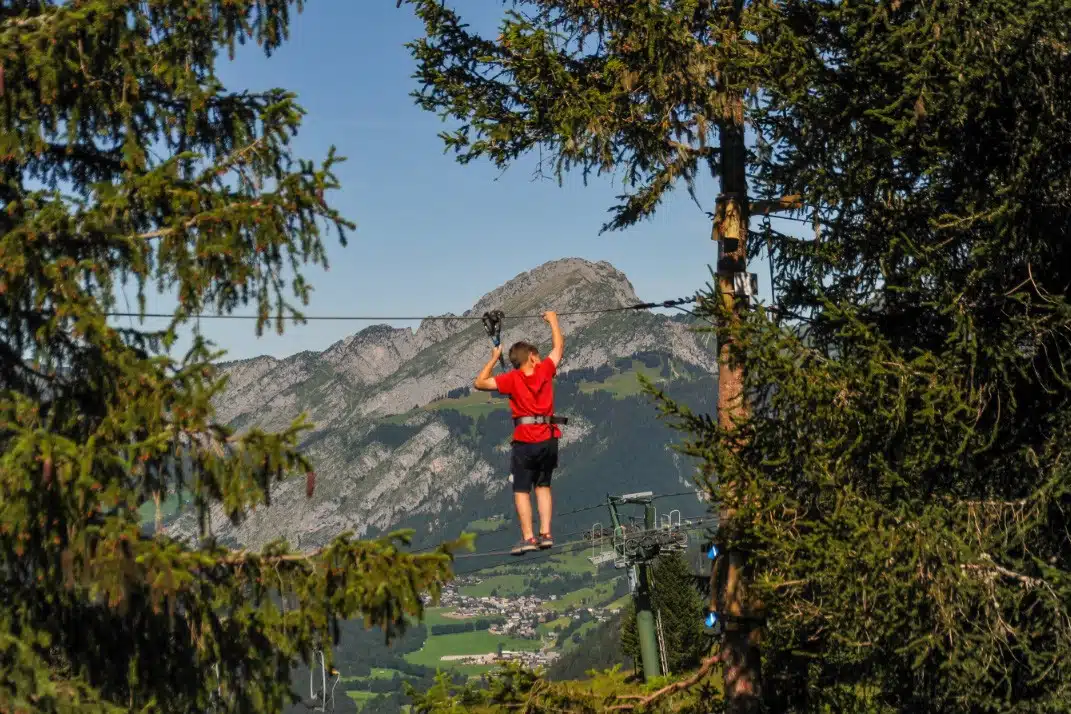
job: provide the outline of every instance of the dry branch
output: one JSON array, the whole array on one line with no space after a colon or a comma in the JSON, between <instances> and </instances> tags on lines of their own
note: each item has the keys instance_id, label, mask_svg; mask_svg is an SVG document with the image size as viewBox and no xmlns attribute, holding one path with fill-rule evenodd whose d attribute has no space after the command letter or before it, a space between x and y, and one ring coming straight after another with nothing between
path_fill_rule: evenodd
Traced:
<instances>
[{"instance_id":1,"label":"dry branch","mask_svg":"<svg viewBox=\"0 0 1071 714\"><path fill-rule=\"evenodd\" d=\"M1017 580L1025 587L1033 589L1044 586L1051 591L1051 587L1042 579L1024 575L1001 566L993 561L986 553L981 556L987 561L987 564L965 564L961 566L962 569L972 571L979 571L990 575L999 574L1012 579Z\"/></svg>"},{"instance_id":2,"label":"dry branch","mask_svg":"<svg viewBox=\"0 0 1071 714\"><path fill-rule=\"evenodd\" d=\"M647 696L629 695L620 698L625 699L636 699L640 700L632 704L624 704L611 707L607 711L629 711L639 707L646 707L655 701L663 697L692 687L705 677L720 660L721 656L720 652L703 660L701 667L688 678L668 685Z\"/></svg>"}]
</instances>

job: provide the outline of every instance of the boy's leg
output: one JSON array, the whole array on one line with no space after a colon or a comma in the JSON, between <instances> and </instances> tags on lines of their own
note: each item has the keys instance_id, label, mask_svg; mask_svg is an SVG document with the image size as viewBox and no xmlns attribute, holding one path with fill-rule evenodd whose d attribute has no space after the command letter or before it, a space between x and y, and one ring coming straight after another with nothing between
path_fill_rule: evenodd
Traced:
<instances>
[{"instance_id":1,"label":"boy's leg","mask_svg":"<svg viewBox=\"0 0 1071 714\"><path fill-rule=\"evenodd\" d=\"M553 506L551 491L551 479L558 462L558 439L554 438L544 443L540 459L540 471L534 483L536 496L540 518L540 535L541 547L546 548L551 547L553 543L551 536L551 525Z\"/></svg>"},{"instance_id":2,"label":"boy's leg","mask_svg":"<svg viewBox=\"0 0 1071 714\"><path fill-rule=\"evenodd\" d=\"M551 489L548 484L547 486L536 486L535 491L536 499L538 507L540 522L540 535L549 535L551 532L552 502ZM545 480L549 482L549 475Z\"/></svg>"},{"instance_id":3,"label":"boy's leg","mask_svg":"<svg viewBox=\"0 0 1071 714\"><path fill-rule=\"evenodd\" d=\"M528 492L522 492L514 490L514 496L515 506L517 513L522 535L522 539L528 540L534 537L533 529L532 516L531 494ZM536 489L538 496L538 492L543 489Z\"/></svg>"},{"instance_id":4,"label":"boy's leg","mask_svg":"<svg viewBox=\"0 0 1071 714\"><path fill-rule=\"evenodd\" d=\"M510 552L515 555L520 555L538 548L533 532L532 519L531 492L533 481L537 474L532 471L531 444L514 443L511 456L511 465L515 506L522 535L522 540Z\"/></svg>"}]
</instances>

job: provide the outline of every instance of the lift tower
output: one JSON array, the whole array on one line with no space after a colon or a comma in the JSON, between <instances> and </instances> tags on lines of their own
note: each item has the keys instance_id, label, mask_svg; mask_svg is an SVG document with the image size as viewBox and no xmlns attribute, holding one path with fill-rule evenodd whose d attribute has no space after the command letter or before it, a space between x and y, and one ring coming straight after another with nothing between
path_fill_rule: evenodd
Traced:
<instances>
[{"instance_id":1,"label":"lift tower","mask_svg":"<svg viewBox=\"0 0 1071 714\"><path fill-rule=\"evenodd\" d=\"M676 525L670 519L664 527L657 527L652 492L648 491L618 496L606 495L613 529L613 540L616 564L636 569L636 587L633 594L644 678L646 682L662 674L661 661L654 615L652 611L651 594L650 564L660 553L684 550L687 546L687 533L680 528L679 513ZM639 504L644 506L644 525L642 529L622 525L617 508L623 504Z\"/></svg>"}]
</instances>

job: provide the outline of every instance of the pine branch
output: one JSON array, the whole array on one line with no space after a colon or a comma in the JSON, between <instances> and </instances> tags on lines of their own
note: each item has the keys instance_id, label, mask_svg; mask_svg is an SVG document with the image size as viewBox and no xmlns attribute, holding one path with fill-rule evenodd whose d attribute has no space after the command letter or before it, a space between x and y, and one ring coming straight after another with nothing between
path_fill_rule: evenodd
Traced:
<instances>
[{"instance_id":1,"label":"pine branch","mask_svg":"<svg viewBox=\"0 0 1071 714\"><path fill-rule=\"evenodd\" d=\"M22 653L36 654L48 642L48 657L24 658L0 635L0 708L63 714L143 710L200 711L215 697L226 710L279 710L289 698L291 664L315 646L328 653L338 619L359 618L391 635L450 579L455 542L426 555L405 553L406 534L378 542L353 540L348 532L314 553L296 553L280 542L255 553L189 545L143 532L138 507L158 500L172 479L196 483L199 517L221 509L236 523L271 496L275 481L312 465L297 443L303 420L276 435L253 429L240 438L213 424L213 401L224 387L207 344L198 339L180 365L169 356L182 316L210 304L222 312L252 302L262 316L289 308L284 290L305 301L309 291L302 266L327 263L321 221L340 235L354 226L330 205L324 194L337 188L334 149L318 165L293 156L290 142L304 114L289 92L226 93L214 70L222 45L252 37L268 52L285 38L292 0L209 0L193 5L177 0L121 6L103 1L29 5L0 19L5 145L0 153L5 208L0 233L0 311L5 317L0 335L0 466L5 494L0 501L0 568L6 575L0 621L16 628ZM156 332L116 328L105 318L122 278L178 294L177 323ZM69 687L64 670L94 683L92 691ZM300 607L278 606L279 594ZM45 186L26 191L24 180ZM220 174L236 170L235 182Z\"/></svg>"},{"instance_id":2,"label":"pine branch","mask_svg":"<svg viewBox=\"0 0 1071 714\"><path fill-rule=\"evenodd\" d=\"M627 699L637 699L637 703L612 706L606 711L629 711L639 708L645 708L663 697L691 688L701 681L723 658L720 652L703 660L700 668L689 677L665 686L653 693L645 696L635 695L624 695L618 698Z\"/></svg>"},{"instance_id":3,"label":"pine branch","mask_svg":"<svg viewBox=\"0 0 1071 714\"><path fill-rule=\"evenodd\" d=\"M5 622L0 632L0 690L0 710L7 712L33 712L37 714L120 714L130 710L119 705L106 701L98 690L84 681L56 671L23 637L12 635Z\"/></svg>"}]
</instances>

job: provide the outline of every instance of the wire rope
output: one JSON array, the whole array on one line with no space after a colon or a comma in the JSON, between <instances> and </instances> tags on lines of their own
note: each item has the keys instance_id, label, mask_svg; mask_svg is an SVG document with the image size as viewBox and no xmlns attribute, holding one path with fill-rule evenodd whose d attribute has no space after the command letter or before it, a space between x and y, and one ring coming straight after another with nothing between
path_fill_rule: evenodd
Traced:
<instances>
[{"instance_id":1,"label":"wire rope","mask_svg":"<svg viewBox=\"0 0 1071 714\"><path fill-rule=\"evenodd\" d=\"M428 315L424 316L320 315L310 316L290 315L281 319L300 321L473 321L483 320L483 316L473 315ZM556 312L560 316L574 316L660 308L671 308L693 302L697 299L693 296L687 298L583 310ZM182 315L186 318L207 319L262 319L269 320L278 319L278 316L238 314L200 314ZM174 318L176 314L170 313L106 312L105 317ZM539 319L543 316L539 314L523 314L521 315L504 315L505 320Z\"/></svg>"},{"instance_id":2,"label":"wire rope","mask_svg":"<svg viewBox=\"0 0 1071 714\"><path fill-rule=\"evenodd\" d=\"M606 501L571 510L552 514L553 519L560 519L567 516L607 507ZM698 497L698 493L694 490L689 490L665 494L658 494L651 497L652 500L689 495L694 495ZM409 551L417 554L427 552L438 548L441 543L430 544L423 544ZM516 523L515 519L502 519L504 524ZM586 529L564 534L568 535L587 531Z\"/></svg>"},{"instance_id":3,"label":"wire rope","mask_svg":"<svg viewBox=\"0 0 1071 714\"><path fill-rule=\"evenodd\" d=\"M567 554L578 552L591 546L591 539L582 539L558 544L537 553L535 557L529 557L514 563L495 563L468 569L463 571L454 571L456 576L464 575L497 568L520 566L533 561L543 562L556 555ZM678 532L691 532L699 529L709 523L718 520L716 516L688 518L694 521L690 526L677 529ZM464 554L455 554L454 558L469 557L485 557L511 555L510 549L493 551Z\"/></svg>"}]
</instances>

